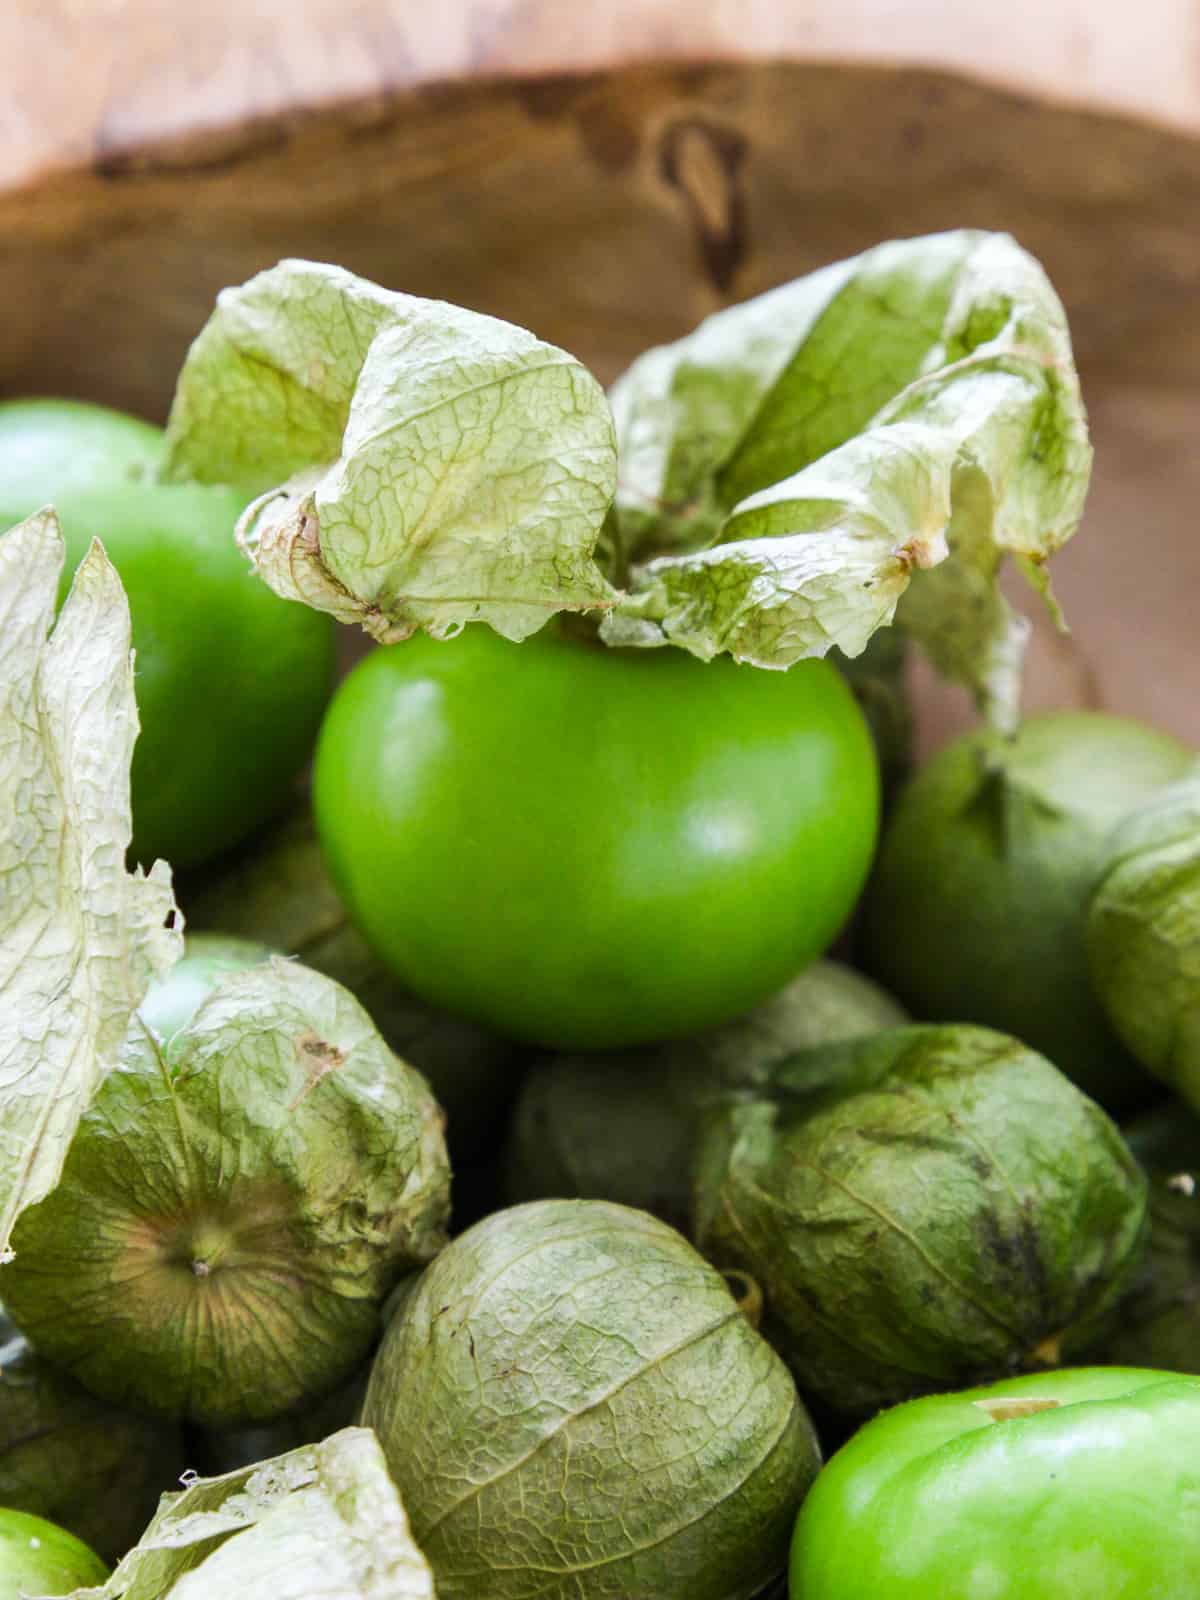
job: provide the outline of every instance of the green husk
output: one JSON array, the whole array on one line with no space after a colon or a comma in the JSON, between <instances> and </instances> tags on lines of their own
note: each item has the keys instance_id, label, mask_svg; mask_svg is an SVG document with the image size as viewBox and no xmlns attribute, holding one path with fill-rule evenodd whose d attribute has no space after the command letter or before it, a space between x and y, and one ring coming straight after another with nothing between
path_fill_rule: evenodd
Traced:
<instances>
[{"instance_id":1,"label":"green husk","mask_svg":"<svg viewBox=\"0 0 1200 1600\"><path fill-rule=\"evenodd\" d=\"M1188 769L1195 756L1180 740L1130 719L1094 712L1056 712L1030 717L1012 740L985 729L954 740L927 761L897 798L862 904L856 951L864 966L919 1018L979 1023L1014 1034L1042 1053L1114 1115L1124 1116L1151 1102L1156 1086L1114 1032L1091 980L1086 943L1088 903L1115 825Z\"/></svg>"},{"instance_id":2,"label":"green husk","mask_svg":"<svg viewBox=\"0 0 1200 1600\"><path fill-rule=\"evenodd\" d=\"M764 1289L764 1329L786 1358L801 1388L835 1411L861 1416L880 1406L1059 1360L1111 1312L1142 1257L1147 1211L1146 1182L1112 1122L1049 1063L1010 1037L971 1026L904 1027L798 1055L775 1072L770 1087L709 1113L696 1162L695 1237L717 1267L747 1270Z\"/></svg>"},{"instance_id":3,"label":"green husk","mask_svg":"<svg viewBox=\"0 0 1200 1600\"><path fill-rule=\"evenodd\" d=\"M1109 854L1092 896L1088 918L1087 941L1093 987L1112 1024L1141 1063L1196 1107L1200 1106L1200 764L1182 780L1157 793L1116 828L1109 842Z\"/></svg>"},{"instance_id":4,"label":"green husk","mask_svg":"<svg viewBox=\"0 0 1200 1600\"><path fill-rule=\"evenodd\" d=\"M56 1190L20 1219L14 1262L0 1271L0 1290L14 1317L42 1351L102 1397L156 1414L224 1426L272 1419L339 1386L366 1357L377 1336L379 1306L398 1277L433 1257L445 1239L450 1177L438 1109L423 1079L390 1051L351 994L321 975L278 957L225 977L165 1046L136 1018L117 1066L83 1117Z\"/></svg>"},{"instance_id":5,"label":"green husk","mask_svg":"<svg viewBox=\"0 0 1200 1600\"><path fill-rule=\"evenodd\" d=\"M964 229L884 244L710 316L679 342L646 351L605 395L578 361L517 327L447 304L392 292L330 265L289 259L222 293L181 369L168 428L168 477L238 484L259 495L240 519L239 540L271 587L393 643L422 628L440 638L480 620L513 641L531 636L556 612L589 611L607 644L679 647L705 660L722 653L771 670L835 649L856 658L877 630L894 623L921 644L940 671L966 685L996 725L1015 725L1026 622L1011 611L997 580L1010 557L1057 616L1045 566L1078 527L1092 462L1065 312L1040 266L1007 235Z\"/></svg>"},{"instance_id":6,"label":"green husk","mask_svg":"<svg viewBox=\"0 0 1200 1600\"><path fill-rule=\"evenodd\" d=\"M591 1600L622 1595L668 1600L746 1600L784 1566L794 1516L819 1464L815 1435L783 1364L744 1318L723 1279L673 1230L644 1213L596 1201L543 1201L497 1213L456 1239L398 1303L373 1370L362 1417L379 1435L443 1600Z\"/></svg>"}]
</instances>

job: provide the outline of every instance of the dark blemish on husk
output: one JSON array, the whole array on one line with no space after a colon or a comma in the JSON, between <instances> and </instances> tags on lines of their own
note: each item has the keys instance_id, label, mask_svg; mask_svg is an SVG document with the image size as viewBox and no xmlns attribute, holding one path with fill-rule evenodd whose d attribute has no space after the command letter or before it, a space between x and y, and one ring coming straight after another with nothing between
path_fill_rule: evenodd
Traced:
<instances>
[{"instance_id":1,"label":"dark blemish on husk","mask_svg":"<svg viewBox=\"0 0 1200 1600\"><path fill-rule=\"evenodd\" d=\"M306 1075L306 1081L289 1106L289 1110L295 1110L313 1089L326 1077L340 1068L346 1060L346 1053L333 1044L323 1040L316 1033L309 1032L298 1037L295 1042L297 1058Z\"/></svg>"}]
</instances>

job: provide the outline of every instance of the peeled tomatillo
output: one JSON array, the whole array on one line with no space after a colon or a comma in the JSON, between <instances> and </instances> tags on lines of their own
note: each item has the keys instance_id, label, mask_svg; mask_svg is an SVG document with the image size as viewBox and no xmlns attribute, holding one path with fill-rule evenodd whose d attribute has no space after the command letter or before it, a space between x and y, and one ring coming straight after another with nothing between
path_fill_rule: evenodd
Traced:
<instances>
[{"instance_id":1,"label":"peeled tomatillo","mask_svg":"<svg viewBox=\"0 0 1200 1600\"><path fill-rule=\"evenodd\" d=\"M518 646L477 624L449 642L421 636L375 651L344 681L323 723L314 772L314 816L331 871L353 917L378 955L421 998L512 1036L563 1048L610 1048L680 1036L720 1024L775 992L829 944L854 904L869 865L878 821L878 772L871 736L849 689L834 667L815 658L778 673L735 664L725 656L706 665L676 649L613 649L575 637L557 621Z\"/></svg>"},{"instance_id":2,"label":"peeled tomatillo","mask_svg":"<svg viewBox=\"0 0 1200 1600\"><path fill-rule=\"evenodd\" d=\"M58 512L68 549L62 595L93 537L101 539L129 598L135 654L135 688L140 726L132 765L133 855L146 866L161 855L177 869L196 865L229 848L282 807L309 752L332 683L334 643L331 621L301 605L285 603L254 576L234 540L234 526L247 496L235 488L161 483L157 476L165 444L160 428L101 406L48 398L0 404L0 532L51 502Z\"/></svg>"},{"instance_id":3,"label":"peeled tomatillo","mask_svg":"<svg viewBox=\"0 0 1200 1600\"><path fill-rule=\"evenodd\" d=\"M1195 1593L1200 1554L1197 1488L1200 1457L1200 1378L1139 1369L1095 1368L1049 1372L911 1402L883 1413L854 1436L826 1466L800 1512L792 1545L790 1600L1182 1600Z\"/></svg>"},{"instance_id":4,"label":"peeled tomatillo","mask_svg":"<svg viewBox=\"0 0 1200 1600\"><path fill-rule=\"evenodd\" d=\"M105 1583L109 1571L96 1555L81 1541L55 1524L27 1513L0 1508L0 1600L26 1600L32 1596L52 1596L65 1595L77 1589Z\"/></svg>"}]
</instances>

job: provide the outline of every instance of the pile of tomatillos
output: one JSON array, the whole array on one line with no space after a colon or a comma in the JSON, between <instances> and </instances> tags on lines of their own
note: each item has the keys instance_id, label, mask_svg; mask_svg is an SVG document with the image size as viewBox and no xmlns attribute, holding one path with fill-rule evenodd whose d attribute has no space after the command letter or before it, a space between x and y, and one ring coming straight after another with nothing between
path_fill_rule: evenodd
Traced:
<instances>
[{"instance_id":1,"label":"pile of tomatillos","mask_svg":"<svg viewBox=\"0 0 1200 1600\"><path fill-rule=\"evenodd\" d=\"M1064 312L1039 266L1006 236L961 232L888 244L727 310L639 360L606 392L575 358L504 322L293 260L223 293L185 360L166 429L76 400L0 403L0 1593L138 1600L781 1600L1185 1600L1200 1560L1200 754L1164 731L1096 711L1020 716L1022 620L997 585L1009 560L1050 600L1046 565L1080 522L1091 462ZM980 725L913 770L907 669L918 651L974 694ZM335 689L335 624L375 641Z\"/></svg>"}]
</instances>

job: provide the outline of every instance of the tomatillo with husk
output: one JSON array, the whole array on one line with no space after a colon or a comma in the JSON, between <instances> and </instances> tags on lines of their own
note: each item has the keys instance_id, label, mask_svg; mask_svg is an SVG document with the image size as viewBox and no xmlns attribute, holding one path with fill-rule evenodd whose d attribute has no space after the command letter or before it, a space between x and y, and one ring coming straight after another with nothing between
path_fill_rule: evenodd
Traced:
<instances>
[{"instance_id":1,"label":"tomatillo with husk","mask_svg":"<svg viewBox=\"0 0 1200 1600\"><path fill-rule=\"evenodd\" d=\"M37 1348L99 1396L155 1414L226 1426L269 1419L331 1391L352 1374L376 1340L380 1304L399 1277L434 1256L446 1237L449 1177L440 1110L423 1079L389 1050L357 1001L336 983L293 962L274 959L223 977L187 1023L164 1044L135 1016L119 1060L80 1122L56 1189L21 1216L13 1235L15 1259L0 1269L0 1295Z\"/></svg>"},{"instance_id":2,"label":"tomatillo with husk","mask_svg":"<svg viewBox=\"0 0 1200 1600\"><path fill-rule=\"evenodd\" d=\"M1177 739L1133 720L1096 712L1057 712L1030 717L1012 739L994 731L974 732L946 746L928 761L898 797L864 900L859 946L863 965L920 1019L980 1023L1014 1034L1039 1051L1114 1114L1123 1114L1153 1099L1154 1085L1118 1037L1091 982L1085 939L1089 900L1112 827L1154 793L1179 777L1195 758Z\"/></svg>"},{"instance_id":3,"label":"tomatillo with husk","mask_svg":"<svg viewBox=\"0 0 1200 1600\"><path fill-rule=\"evenodd\" d=\"M1200 764L1185 778L1161 791L1125 819L1109 840L1109 854L1091 897L1086 939L1094 989L1111 1022L1141 1063L1195 1106L1200 1106L1200 769Z\"/></svg>"},{"instance_id":4,"label":"tomatillo with husk","mask_svg":"<svg viewBox=\"0 0 1200 1600\"><path fill-rule=\"evenodd\" d=\"M788 1362L802 1391L850 1417L926 1392L1056 1363L1110 1314L1140 1261L1146 1229L1147 1182L1113 1123L1051 1064L1011 1036L964 1025L903 1027L800 1054L776 1069L771 1083L707 1114L696 1157L694 1232L701 1249L722 1269L741 1268L758 1280L766 1300L764 1329Z\"/></svg>"},{"instance_id":5,"label":"tomatillo with husk","mask_svg":"<svg viewBox=\"0 0 1200 1600\"><path fill-rule=\"evenodd\" d=\"M461 1235L399 1296L371 1374L362 1420L378 1433L419 1544L433 1568L440 1600L593 1600L625 1594L669 1600L746 1600L784 1567L791 1525L819 1462L816 1437L785 1366L744 1316L724 1279L674 1230L643 1212L598 1201L541 1201L498 1212Z\"/></svg>"}]
</instances>

